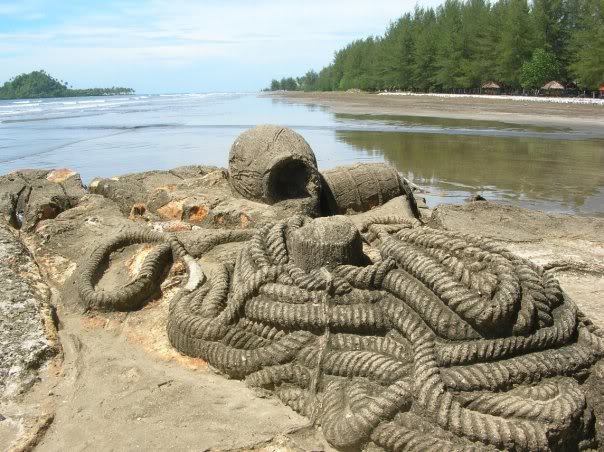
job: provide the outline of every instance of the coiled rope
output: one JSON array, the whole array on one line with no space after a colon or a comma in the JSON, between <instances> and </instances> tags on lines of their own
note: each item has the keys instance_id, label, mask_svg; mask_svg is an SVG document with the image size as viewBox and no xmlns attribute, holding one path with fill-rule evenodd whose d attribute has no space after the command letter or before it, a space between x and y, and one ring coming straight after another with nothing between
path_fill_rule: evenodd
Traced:
<instances>
[{"instance_id":1,"label":"coiled rope","mask_svg":"<svg viewBox=\"0 0 604 452\"><path fill-rule=\"evenodd\" d=\"M184 354L202 358L220 371L272 392L289 406L321 424L325 436L336 448L359 447L372 442L387 450L568 450L580 444L596 448L591 410L581 385L573 378L583 374L604 354L604 336L577 309L548 272L506 250L493 240L423 227L417 221L394 217L369 219L360 229L367 244L380 252L381 261L303 269L290 260L290 241L295 231L314 221L297 215L287 220L262 227L243 247L236 260L222 267L180 291L171 301L167 329L171 344ZM93 308L138 306L157 281L162 261L168 258L183 258L183 246L172 237L140 234L122 235L97 251L82 272L81 295ZM93 279L99 263L120 245L144 242L158 243L136 280L115 294L94 292Z\"/></svg>"}]
</instances>

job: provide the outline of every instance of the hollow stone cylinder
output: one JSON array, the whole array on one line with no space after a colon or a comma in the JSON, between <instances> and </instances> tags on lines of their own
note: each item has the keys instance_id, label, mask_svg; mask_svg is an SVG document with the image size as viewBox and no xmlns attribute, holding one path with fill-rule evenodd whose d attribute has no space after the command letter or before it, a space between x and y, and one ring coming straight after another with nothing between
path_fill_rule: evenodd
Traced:
<instances>
[{"instance_id":1,"label":"hollow stone cylinder","mask_svg":"<svg viewBox=\"0 0 604 452\"><path fill-rule=\"evenodd\" d=\"M380 163L373 164L359 163L353 165L337 167L321 173L322 179L322 208L325 213L333 215L340 214L364 212L381 205L393 198L403 194L400 177L395 168L389 165Z\"/></svg>"},{"instance_id":2,"label":"hollow stone cylinder","mask_svg":"<svg viewBox=\"0 0 604 452\"><path fill-rule=\"evenodd\" d=\"M232 188L239 194L248 199L268 204L273 204L288 200L303 200L306 205L315 203L318 209L320 192L320 178L314 153L303 137L290 129L273 125L261 125L244 132L236 139L231 148L229 156L229 180Z\"/></svg>"}]
</instances>

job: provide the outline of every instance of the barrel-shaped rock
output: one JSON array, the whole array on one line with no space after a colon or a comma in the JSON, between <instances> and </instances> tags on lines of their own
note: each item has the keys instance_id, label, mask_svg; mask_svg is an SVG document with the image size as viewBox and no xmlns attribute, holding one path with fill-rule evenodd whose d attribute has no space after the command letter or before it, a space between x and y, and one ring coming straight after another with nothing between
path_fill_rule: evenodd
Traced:
<instances>
[{"instance_id":1,"label":"barrel-shaped rock","mask_svg":"<svg viewBox=\"0 0 604 452\"><path fill-rule=\"evenodd\" d=\"M343 264L354 265L361 265L363 259L362 240L359 231L350 220L342 216L336 216L328 218L317 218L292 233L288 241L288 245L290 253L290 259L299 267L307 271L323 267L330 268Z\"/></svg>"},{"instance_id":2,"label":"barrel-shaped rock","mask_svg":"<svg viewBox=\"0 0 604 452\"><path fill-rule=\"evenodd\" d=\"M360 163L347 166L337 167L322 173L322 208L327 215L344 214L352 212L364 212L381 205L393 198L403 194L400 177L395 168L386 164L368 164Z\"/></svg>"},{"instance_id":3,"label":"barrel-shaped rock","mask_svg":"<svg viewBox=\"0 0 604 452\"><path fill-rule=\"evenodd\" d=\"M232 187L237 193L248 199L268 204L272 204L282 201L296 199L315 198L318 206L320 190L320 178L314 153L303 137L290 129L273 125L261 125L244 132L237 138L232 146L229 156L229 180Z\"/></svg>"}]
</instances>

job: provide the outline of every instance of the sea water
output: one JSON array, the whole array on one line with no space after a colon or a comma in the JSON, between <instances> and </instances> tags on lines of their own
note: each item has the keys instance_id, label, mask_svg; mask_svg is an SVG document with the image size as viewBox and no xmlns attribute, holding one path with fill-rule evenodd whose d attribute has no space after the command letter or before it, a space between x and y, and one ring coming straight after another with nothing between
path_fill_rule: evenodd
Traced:
<instances>
[{"instance_id":1,"label":"sea water","mask_svg":"<svg viewBox=\"0 0 604 452\"><path fill-rule=\"evenodd\" d=\"M210 93L202 94L148 95L8 101L0 101L0 175L23 168L48 168L67 167L79 172L86 184L94 177L108 177L149 170L163 170L184 165L199 164L227 166L229 148L238 134L258 124L274 123L290 127L302 134L315 151L320 170L358 162L387 162L395 166L407 178L423 188L429 205L434 206L440 202L459 203L473 194L479 193L489 200L543 210L584 215L604 216L604 141L589 135L560 129L515 125L496 122L426 118L408 116L337 115L318 107L295 104L273 97L254 94Z\"/></svg>"}]
</instances>

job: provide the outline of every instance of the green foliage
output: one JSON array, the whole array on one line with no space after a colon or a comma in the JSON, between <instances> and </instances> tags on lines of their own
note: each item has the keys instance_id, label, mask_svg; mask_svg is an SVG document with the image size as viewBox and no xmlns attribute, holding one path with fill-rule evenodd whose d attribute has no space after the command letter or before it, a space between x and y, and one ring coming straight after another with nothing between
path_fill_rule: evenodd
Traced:
<instances>
[{"instance_id":1,"label":"green foliage","mask_svg":"<svg viewBox=\"0 0 604 452\"><path fill-rule=\"evenodd\" d=\"M68 90L67 86L61 83L57 80L48 75L44 70L31 72L30 74L22 74L17 76L10 81L6 82L0 89L0 98L5 99L37 98L42 97L61 97L65 96Z\"/></svg>"},{"instance_id":2,"label":"green foliage","mask_svg":"<svg viewBox=\"0 0 604 452\"><path fill-rule=\"evenodd\" d=\"M277 91L281 89L281 85L279 81L275 79L271 80L270 91Z\"/></svg>"},{"instance_id":3,"label":"green foliage","mask_svg":"<svg viewBox=\"0 0 604 452\"><path fill-rule=\"evenodd\" d=\"M318 88L319 73L318 75L314 70L309 70L304 76L297 79L298 88L304 91L316 91Z\"/></svg>"},{"instance_id":4,"label":"green foliage","mask_svg":"<svg viewBox=\"0 0 604 452\"><path fill-rule=\"evenodd\" d=\"M294 78L291 77L287 78L283 78L280 80L272 79L269 91L275 91L282 90L293 91L298 90L298 82Z\"/></svg>"},{"instance_id":5,"label":"green foliage","mask_svg":"<svg viewBox=\"0 0 604 452\"><path fill-rule=\"evenodd\" d=\"M559 79L561 70L560 65L554 54L543 49L537 49L533 54L531 60L524 63L520 72L520 81L523 88L534 89L540 88L549 81Z\"/></svg>"},{"instance_id":6,"label":"green foliage","mask_svg":"<svg viewBox=\"0 0 604 452\"><path fill-rule=\"evenodd\" d=\"M67 97L94 96L108 95L129 94L134 93L134 89L121 87L82 89L69 89L67 83L58 80L52 77L43 70L19 75L4 84L0 89L0 99L29 99L34 98Z\"/></svg>"},{"instance_id":7,"label":"green foliage","mask_svg":"<svg viewBox=\"0 0 604 452\"><path fill-rule=\"evenodd\" d=\"M577 25L577 32L573 35L572 46L576 56L570 67L571 72L577 79L580 84L588 88L597 89L599 85L604 84L604 0L584 0L581 5L581 8Z\"/></svg>"},{"instance_id":8,"label":"green foliage","mask_svg":"<svg viewBox=\"0 0 604 452\"><path fill-rule=\"evenodd\" d=\"M383 36L366 38L352 42L335 53L332 63L317 73L312 71L296 79L296 86L282 87L281 82L271 83L270 89L329 90L360 89L370 91L386 89L395 90L441 91L478 88L487 80L497 80L509 90L538 87L541 79L575 79L582 88L595 88L604 81L604 0L446 0L436 9L419 7L390 24Z\"/></svg>"},{"instance_id":9,"label":"green foliage","mask_svg":"<svg viewBox=\"0 0 604 452\"><path fill-rule=\"evenodd\" d=\"M527 0L501 0L498 5L501 28L497 50L498 58L497 63L499 75L498 79L506 85L518 87L520 70L525 61L529 60L533 52L534 46L534 35Z\"/></svg>"}]
</instances>

